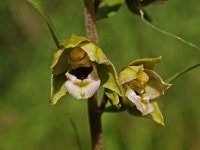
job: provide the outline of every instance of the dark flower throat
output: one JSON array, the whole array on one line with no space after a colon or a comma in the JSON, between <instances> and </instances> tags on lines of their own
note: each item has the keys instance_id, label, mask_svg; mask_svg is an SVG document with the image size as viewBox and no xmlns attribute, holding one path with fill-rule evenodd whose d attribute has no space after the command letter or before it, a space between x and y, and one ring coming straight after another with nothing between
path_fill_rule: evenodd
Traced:
<instances>
[{"instance_id":1,"label":"dark flower throat","mask_svg":"<svg viewBox=\"0 0 200 150\"><path fill-rule=\"evenodd\" d=\"M92 72L93 68L91 67L78 67L80 68L73 69L70 71L70 75L71 74L75 76L79 79L83 80L87 78L90 73Z\"/></svg>"}]
</instances>

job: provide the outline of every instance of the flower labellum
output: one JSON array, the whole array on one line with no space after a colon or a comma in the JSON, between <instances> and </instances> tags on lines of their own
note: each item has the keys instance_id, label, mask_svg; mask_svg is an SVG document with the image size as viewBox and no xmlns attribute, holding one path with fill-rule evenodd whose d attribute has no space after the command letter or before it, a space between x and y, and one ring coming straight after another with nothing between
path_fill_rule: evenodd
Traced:
<instances>
[{"instance_id":1,"label":"flower labellum","mask_svg":"<svg viewBox=\"0 0 200 150\"><path fill-rule=\"evenodd\" d=\"M65 86L70 95L78 99L85 99L89 98L94 95L95 91L96 92L100 85L100 80L97 73L95 66L91 67L81 67L76 69L72 69L71 71L66 73L67 81L65 82Z\"/></svg>"},{"instance_id":2,"label":"flower labellum","mask_svg":"<svg viewBox=\"0 0 200 150\"><path fill-rule=\"evenodd\" d=\"M131 102L135 104L136 108L144 115L148 114L154 111L154 110L153 106L149 103L149 99L147 98L143 98L139 96L135 93L135 91L130 88L128 88L127 92L126 90L126 95L125 95Z\"/></svg>"}]
</instances>

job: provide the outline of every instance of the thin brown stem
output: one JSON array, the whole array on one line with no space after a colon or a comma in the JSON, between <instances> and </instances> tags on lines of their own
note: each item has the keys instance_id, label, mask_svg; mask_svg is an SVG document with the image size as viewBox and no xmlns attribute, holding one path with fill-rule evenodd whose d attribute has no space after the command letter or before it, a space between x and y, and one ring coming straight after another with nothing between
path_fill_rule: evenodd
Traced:
<instances>
[{"instance_id":1,"label":"thin brown stem","mask_svg":"<svg viewBox=\"0 0 200 150\"><path fill-rule=\"evenodd\" d=\"M95 21L95 17L94 2L93 0L84 0L84 13L85 27L87 36L93 43L97 44L98 42L97 37L97 33Z\"/></svg>"},{"instance_id":2,"label":"thin brown stem","mask_svg":"<svg viewBox=\"0 0 200 150\"><path fill-rule=\"evenodd\" d=\"M88 101L88 110L90 129L91 134L92 150L103 150L103 142L102 133L101 118L101 114L99 111L98 104L97 99L98 101L98 96L96 92L93 97L91 97ZM92 42L96 44L98 43L97 36L96 26L95 22L95 18L94 1L92 0L83 0L84 2L84 16L86 32L87 36L91 41Z\"/></svg>"},{"instance_id":3,"label":"thin brown stem","mask_svg":"<svg viewBox=\"0 0 200 150\"><path fill-rule=\"evenodd\" d=\"M91 136L92 144L92 149L95 150L103 150L103 137L102 133L101 118L101 112L98 111L97 96L97 95L96 93L93 97L88 100L88 108L89 120Z\"/></svg>"}]
</instances>

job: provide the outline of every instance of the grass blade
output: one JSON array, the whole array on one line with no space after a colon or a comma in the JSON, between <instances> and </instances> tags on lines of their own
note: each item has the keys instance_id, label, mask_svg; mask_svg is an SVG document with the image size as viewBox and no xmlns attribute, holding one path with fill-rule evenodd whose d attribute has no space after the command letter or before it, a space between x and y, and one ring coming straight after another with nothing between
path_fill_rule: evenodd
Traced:
<instances>
[{"instance_id":1,"label":"grass blade","mask_svg":"<svg viewBox=\"0 0 200 150\"><path fill-rule=\"evenodd\" d=\"M48 26L54 41L57 47L58 49L59 47L59 40L57 34L53 25L43 6L42 7L42 2L41 4L40 0L27 0L27 2L29 2L41 15L45 20Z\"/></svg>"},{"instance_id":2,"label":"grass blade","mask_svg":"<svg viewBox=\"0 0 200 150\"><path fill-rule=\"evenodd\" d=\"M167 82L170 83L177 79L177 78L190 71L198 67L200 67L200 63L199 63L197 64L196 64L187 68L186 68L183 70L177 73L168 79Z\"/></svg>"}]
</instances>

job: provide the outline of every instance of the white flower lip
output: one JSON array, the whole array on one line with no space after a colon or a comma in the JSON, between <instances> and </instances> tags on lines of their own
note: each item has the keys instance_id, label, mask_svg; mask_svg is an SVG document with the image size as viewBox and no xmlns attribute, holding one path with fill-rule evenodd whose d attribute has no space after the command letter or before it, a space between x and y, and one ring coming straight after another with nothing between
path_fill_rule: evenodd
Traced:
<instances>
[{"instance_id":1,"label":"white flower lip","mask_svg":"<svg viewBox=\"0 0 200 150\"><path fill-rule=\"evenodd\" d=\"M92 72L84 79L79 79L74 75L68 72L65 74L67 78L67 81L65 82L65 86L70 95L71 95L77 99L87 99L93 96L95 92L96 92L100 85L100 80L98 76L97 71L95 66L92 66Z\"/></svg>"},{"instance_id":2,"label":"white flower lip","mask_svg":"<svg viewBox=\"0 0 200 150\"><path fill-rule=\"evenodd\" d=\"M139 96L135 93L135 91L128 87L127 91L126 92L126 96L131 102L135 104L136 108L143 114L141 115L146 115L154 111L154 109L151 103L149 103L149 99L147 99L149 98L145 99Z\"/></svg>"}]
</instances>

